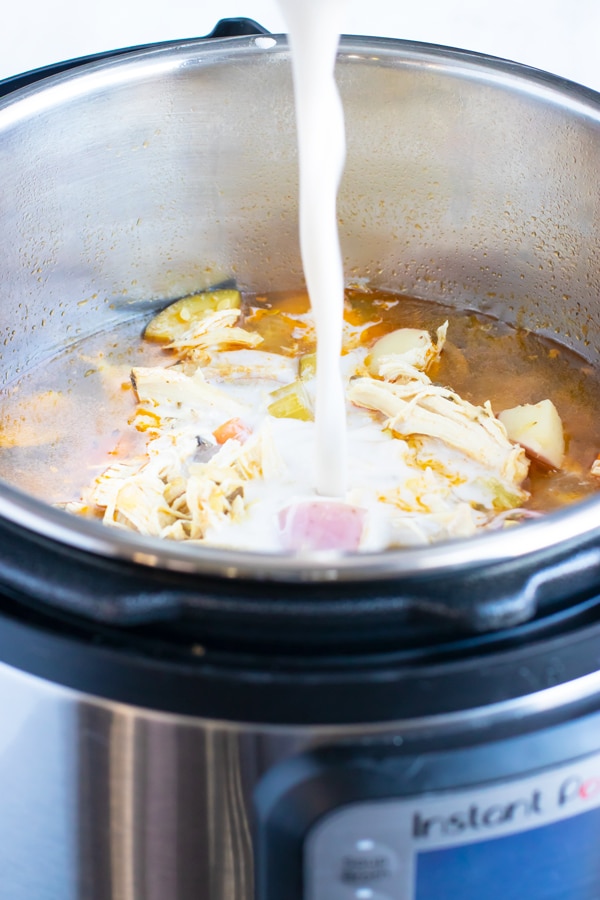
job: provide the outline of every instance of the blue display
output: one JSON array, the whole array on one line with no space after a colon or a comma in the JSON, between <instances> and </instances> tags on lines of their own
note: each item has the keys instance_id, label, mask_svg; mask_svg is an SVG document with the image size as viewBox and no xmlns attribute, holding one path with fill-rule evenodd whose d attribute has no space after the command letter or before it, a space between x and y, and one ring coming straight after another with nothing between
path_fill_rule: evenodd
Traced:
<instances>
[{"instance_id":1,"label":"blue display","mask_svg":"<svg viewBox=\"0 0 600 900\"><path fill-rule=\"evenodd\" d=\"M600 900L600 808L527 831L474 843L418 853L415 900L521 900Z\"/></svg>"}]
</instances>

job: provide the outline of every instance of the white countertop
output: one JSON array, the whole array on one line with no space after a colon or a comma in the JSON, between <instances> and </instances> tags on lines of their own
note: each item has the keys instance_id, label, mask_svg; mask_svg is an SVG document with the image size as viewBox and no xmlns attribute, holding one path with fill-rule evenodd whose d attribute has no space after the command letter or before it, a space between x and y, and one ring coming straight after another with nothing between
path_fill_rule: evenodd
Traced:
<instances>
[{"instance_id":1,"label":"white countertop","mask_svg":"<svg viewBox=\"0 0 600 900\"><path fill-rule=\"evenodd\" d=\"M507 0L493 4L485 0L420 0L404 4L398 0L349 0L343 32L404 38L475 50L511 59L558 74L600 91L600 55L597 50L600 31L600 3L596 0ZM54 62L105 50L163 40L195 37L209 33L220 18L244 16L254 19L274 33L284 31L283 20L275 0L107 0L94 4L73 0L26 0L5 16L0 34L0 79Z\"/></svg>"}]
</instances>

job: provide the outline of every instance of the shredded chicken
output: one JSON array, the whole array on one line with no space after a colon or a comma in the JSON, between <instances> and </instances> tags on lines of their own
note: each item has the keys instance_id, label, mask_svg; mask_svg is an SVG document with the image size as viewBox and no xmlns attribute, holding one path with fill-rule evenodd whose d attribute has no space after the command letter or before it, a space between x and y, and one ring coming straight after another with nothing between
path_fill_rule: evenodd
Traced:
<instances>
[{"instance_id":1,"label":"shredded chicken","mask_svg":"<svg viewBox=\"0 0 600 900\"><path fill-rule=\"evenodd\" d=\"M225 346L238 345L252 347L258 346L263 340L259 334L234 326L240 315L240 309L226 309L213 311L194 321L184 333L167 345L168 348L178 350L199 350L225 345Z\"/></svg>"},{"instance_id":2,"label":"shredded chicken","mask_svg":"<svg viewBox=\"0 0 600 900\"><path fill-rule=\"evenodd\" d=\"M528 465L524 451L510 442L502 425L495 417L489 404L479 407L465 401L452 391L418 380L400 384L394 384L366 377L353 380L347 393L348 399L355 404L380 412L387 417L384 427L403 437L415 435L437 438L500 474L502 478L519 485L527 475Z\"/></svg>"},{"instance_id":3,"label":"shredded chicken","mask_svg":"<svg viewBox=\"0 0 600 900\"><path fill-rule=\"evenodd\" d=\"M178 366L166 367L133 368L131 378L138 402L135 420L137 429L157 434L166 429L172 429L176 423L183 423L199 429L198 433L209 433L227 418L245 415L249 408L232 397L224 390L207 382L200 368L191 375L186 375Z\"/></svg>"},{"instance_id":4,"label":"shredded chicken","mask_svg":"<svg viewBox=\"0 0 600 900\"><path fill-rule=\"evenodd\" d=\"M268 414L283 385L307 386L307 403L312 402L314 366L299 370L296 360L254 349L262 339L257 334L238 327L240 309L215 309L187 322L185 305L177 321L177 336L166 346L179 355L176 365L134 368L130 374L138 406L131 422L147 438L146 455L113 464L97 478L79 504L68 504L71 510L86 515L95 510L106 524L165 539L223 544L261 541L261 530L281 520L282 503L304 514L287 516L285 541L296 539L288 523L300 522L305 530L317 515L343 516L351 509L353 543L360 539L360 549L418 545L443 538L469 536L514 509L517 517L528 496L521 486L529 468L523 450L509 441L504 426L496 419L490 405L474 406L449 389L432 383L425 370L440 357L446 337L447 322L438 329L435 343L426 332L414 332L405 351L379 354L366 375L364 349L347 347L343 366L354 439L353 483L343 501L324 507L302 500L313 490L308 448L312 448L314 423L288 411L281 419ZM167 334L163 315L159 336ZM231 420L244 426L231 431ZM405 336L401 336L396 345L405 346Z\"/></svg>"}]
</instances>

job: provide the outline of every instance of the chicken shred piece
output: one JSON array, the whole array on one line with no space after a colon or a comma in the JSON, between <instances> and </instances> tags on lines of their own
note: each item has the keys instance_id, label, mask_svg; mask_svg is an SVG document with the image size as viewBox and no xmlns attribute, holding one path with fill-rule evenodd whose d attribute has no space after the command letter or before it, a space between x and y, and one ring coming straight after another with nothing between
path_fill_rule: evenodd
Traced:
<instances>
[{"instance_id":1,"label":"chicken shred piece","mask_svg":"<svg viewBox=\"0 0 600 900\"><path fill-rule=\"evenodd\" d=\"M132 381L139 405L138 409L143 415L146 411L143 407L148 406L157 413L161 422L166 419L181 420L198 419L200 412L205 421L214 422L214 426L221 424L224 418L243 417L246 407L222 389L206 381L201 369L197 369L193 375L187 375L177 365L170 367L137 367L132 370Z\"/></svg>"},{"instance_id":2,"label":"chicken shred piece","mask_svg":"<svg viewBox=\"0 0 600 900\"><path fill-rule=\"evenodd\" d=\"M503 425L496 419L490 405L475 406L448 389L420 381L397 384L368 377L356 378L350 385L347 396L352 403L381 413L387 417L384 427L403 437L418 435L439 439L500 474L502 478L514 484L520 484L528 473L528 464L524 451L510 442Z\"/></svg>"},{"instance_id":3,"label":"chicken shred piece","mask_svg":"<svg viewBox=\"0 0 600 900\"><path fill-rule=\"evenodd\" d=\"M190 328L177 339L166 345L167 349L184 350L188 351L213 348L221 346L240 345L250 347L257 347L263 340L262 336L255 332L248 331L235 325L240 316L240 310L235 308L214 311L193 322Z\"/></svg>"}]
</instances>

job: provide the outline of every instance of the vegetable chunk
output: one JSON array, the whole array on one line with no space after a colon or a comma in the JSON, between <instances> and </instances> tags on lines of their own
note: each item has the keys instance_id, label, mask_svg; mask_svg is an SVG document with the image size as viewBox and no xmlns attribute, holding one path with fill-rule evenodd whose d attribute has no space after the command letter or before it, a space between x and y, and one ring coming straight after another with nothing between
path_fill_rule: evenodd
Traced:
<instances>
[{"instance_id":1,"label":"vegetable chunk","mask_svg":"<svg viewBox=\"0 0 600 900\"><path fill-rule=\"evenodd\" d=\"M509 438L523 447L527 453L547 465L555 469L560 469L564 460L565 450L565 443L562 422L554 404L548 398L536 404L525 404L500 412L498 417L505 427Z\"/></svg>"},{"instance_id":2,"label":"vegetable chunk","mask_svg":"<svg viewBox=\"0 0 600 900\"><path fill-rule=\"evenodd\" d=\"M446 321L437 331L437 343L433 341L428 331L412 328L402 328L391 332L379 339L371 349L367 362L369 373L375 377L380 377L392 382L402 378L409 380L420 377L434 360L438 360L445 342L448 323Z\"/></svg>"},{"instance_id":3,"label":"vegetable chunk","mask_svg":"<svg viewBox=\"0 0 600 900\"><path fill-rule=\"evenodd\" d=\"M284 549L296 552L325 551L333 550L350 552L358 549L362 536L366 514L364 510L346 503L330 500L315 500L298 503L281 511L279 518L279 523L282 530L282 542Z\"/></svg>"},{"instance_id":4,"label":"vegetable chunk","mask_svg":"<svg viewBox=\"0 0 600 900\"><path fill-rule=\"evenodd\" d=\"M273 391L269 394L273 399L267 408L268 413L275 418L291 418L306 421L312 421L314 417L312 411L309 397L301 380L297 380Z\"/></svg>"},{"instance_id":5,"label":"vegetable chunk","mask_svg":"<svg viewBox=\"0 0 600 900\"><path fill-rule=\"evenodd\" d=\"M193 323L202 319L208 313L230 309L239 309L241 305L241 296L238 290L217 290L215 291L195 294L181 299L169 305L150 321L145 329L144 336L147 340L166 343L176 340L189 330Z\"/></svg>"}]
</instances>

